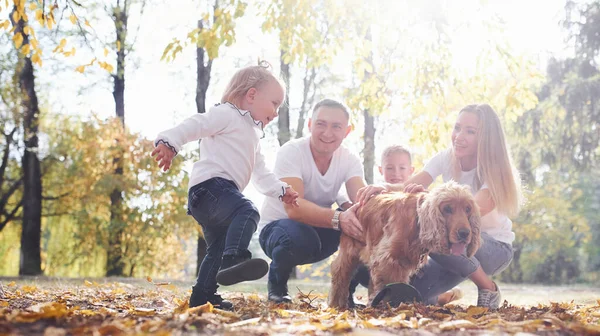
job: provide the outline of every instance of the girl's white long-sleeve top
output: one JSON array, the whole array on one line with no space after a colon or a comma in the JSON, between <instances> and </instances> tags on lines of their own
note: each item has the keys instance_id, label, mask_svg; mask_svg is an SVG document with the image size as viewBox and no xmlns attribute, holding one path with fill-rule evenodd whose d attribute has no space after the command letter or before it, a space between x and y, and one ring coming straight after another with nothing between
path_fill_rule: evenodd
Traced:
<instances>
[{"instance_id":1,"label":"girl's white long-sleeve top","mask_svg":"<svg viewBox=\"0 0 600 336\"><path fill-rule=\"evenodd\" d=\"M249 111L240 110L230 103L225 103L211 107L207 113L193 115L175 127L160 133L154 142L155 146L161 143L165 144L177 153L185 143L201 139L200 146L200 159L194 163L188 186L190 188L211 178L220 177L233 181L242 192L251 180L259 192L271 197L281 197L285 193L285 189L288 185L278 179L266 166L259 142L262 135L262 124L254 120Z\"/></svg>"}]
</instances>

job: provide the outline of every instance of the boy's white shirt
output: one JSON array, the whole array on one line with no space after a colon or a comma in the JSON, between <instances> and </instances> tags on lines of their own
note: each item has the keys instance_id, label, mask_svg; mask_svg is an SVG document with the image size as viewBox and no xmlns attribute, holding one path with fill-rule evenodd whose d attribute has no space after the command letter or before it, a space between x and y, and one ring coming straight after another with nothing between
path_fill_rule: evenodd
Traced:
<instances>
[{"instance_id":1,"label":"boy's white shirt","mask_svg":"<svg viewBox=\"0 0 600 336\"><path fill-rule=\"evenodd\" d=\"M310 137L291 140L284 145L278 150L274 171L278 178L298 178L302 180L304 187L304 199L325 208L330 208L335 203L340 205L350 200L343 187L346 182L356 176L363 178L364 174L362 164L359 158L341 145L334 153L329 168L323 176L316 166L310 147ZM260 227L276 220L289 218L282 203L270 197L266 197L260 212L261 216Z\"/></svg>"},{"instance_id":2,"label":"boy's white shirt","mask_svg":"<svg viewBox=\"0 0 600 336\"><path fill-rule=\"evenodd\" d=\"M160 133L155 140L155 146L162 142L176 152L180 151L183 145L189 142L201 139L200 146L200 159L194 163L188 186L190 188L211 178L220 177L233 181L242 192L251 180L258 191L268 196L277 198L284 195L287 184L279 180L266 166L259 142L263 133L261 124L253 119L249 111L240 110L228 102L210 108L208 112L190 117L177 126Z\"/></svg>"},{"instance_id":3,"label":"boy's white shirt","mask_svg":"<svg viewBox=\"0 0 600 336\"><path fill-rule=\"evenodd\" d=\"M512 229L512 221L505 214L499 213L496 207L493 210L481 218L481 232L485 232L497 240L503 242L510 244L514 241L515 235ZM425 166L423 170L429 174L434 180L441 174L444 182L453 180L451 164L451 159L452 153L450 148L435 155ZM476 169L468 171L463 171L458 183L469 186L474 196L479 190L488 188L485 182L478 190L475 179Z\"/></svg>"}]
</instances>

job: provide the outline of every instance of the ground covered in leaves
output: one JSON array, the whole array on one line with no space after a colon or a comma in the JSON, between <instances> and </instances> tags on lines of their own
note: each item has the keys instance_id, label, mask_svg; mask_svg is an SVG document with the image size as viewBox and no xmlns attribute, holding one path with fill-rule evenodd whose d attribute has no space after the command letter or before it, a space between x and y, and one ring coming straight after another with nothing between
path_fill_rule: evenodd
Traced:
<instances>
[{"instance_id":1,"label":"ground covered in leaves","mask_svg":"<svg viewBox=\"0 0 600 336\"><path fill-rule=\"evenodd\" d=\"M149 278L147 284L115 282L100 283L84 280L76 282L0 282L0 334L31 335L120 335L135 334L178 335L209 334L246 335L273 335L277 334L320 335L340 333L356 335L386 335L397 334L420 335L440 334L455 335L501 334L580 335L600 335L600 299L589 305L579 305L572 302L526 307L513 306L507 303L495 313L479 307L460 305L448 305L444 307L425 306L420 304L401 305L397 308L364 309L340 312L326 308L326 294L310 292L299 292L293 304L277 305L267 303L264 296L238 292L225 294L238 308L233 312L222 311L207 305L189 309L187 301L189 291L170 283L158 283Z\"/></svg>"}]
</instances>

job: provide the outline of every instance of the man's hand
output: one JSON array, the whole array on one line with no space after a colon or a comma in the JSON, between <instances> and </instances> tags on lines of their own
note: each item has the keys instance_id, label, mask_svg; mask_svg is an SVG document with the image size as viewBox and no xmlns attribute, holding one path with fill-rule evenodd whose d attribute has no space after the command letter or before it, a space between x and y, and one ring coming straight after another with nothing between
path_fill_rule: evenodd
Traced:
<instances>
[{"instance_id":1,"label":"man's hand","mask_svg":"<svg viewBox=\"0 0 600 336\"><path fill-rule=\"evenodd\" d=\"M299 195L291 186L287 186L285 190L285 194L283 195L281 201L287 204L291 204L297 207L299 207L299 205L297 199Z\"/></svg>"},{"instance_id":2,"label":"man's hand","mask_svg":"<svg viewBox=\"0 0 600 336\"><path fill-rule=\"evenodd\" d=\"M378 194L385 192L387 192L387 190L384 186L372 185L368 185L358 190L357 195L357 204L363 204L371 197Z\"/></svg>"},{"instance_id":3,"label":"man's hand","mask_svg":"<svg viewBox=\"0 0 600 336\"><path fill-rule=\"evenodd\" d=\"M356 210L359 206L357 203L347 210L341 213L339 217L340 224L340 228L343 233L359 241L364 242L365 240L363 234L363 228L356 215Z\"/></svg>"},{"instance_id":4,"label":"man's hand","mask_svg":"<svg viewBox=\"0 0 600 336\"><path fill-rule=\"evenodd\" d=\"M152 151L151 156L156 156L155 160L159 163L159 167L166 171L170 168L172 160L176 154L176 153L164 144L161 143Z\"/></svg>"}]
</instances>

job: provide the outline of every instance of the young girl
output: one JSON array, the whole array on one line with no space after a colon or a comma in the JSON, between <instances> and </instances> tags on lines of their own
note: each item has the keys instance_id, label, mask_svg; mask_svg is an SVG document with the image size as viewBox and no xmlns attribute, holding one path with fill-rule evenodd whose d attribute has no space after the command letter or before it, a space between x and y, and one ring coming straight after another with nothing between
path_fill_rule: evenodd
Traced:
<instances>
[{"instance_id":1,"label":"young girl","mask_svg":"<svg viewBox=\"0 0 600 336\"><path fill-rule=\"evenodd\" d=\"M471 279L478 287L478 298L477 305L494 309L498 308L501 302L501 295L497 285L489 277L499 273L509 265L513 256L512 243L515 237L512 231L512 223L509 217L518 214L522 198L519 176L513 164L499 118L494 110L487 104L465 106L460 112L452 133L452 147L434 156L420 173L406 182L405 192L415 192L428 187L441 174L444 182L454 180L471 187L482 216L481 236L484 243L473 257L432 254L428 263L411 281L428 303L436 303L438 296L452 288L467 278ZM359 201L363 201L374 193L382 191L385 187L370 186L359 192Z\"/></svg>"},{"instance_id":2,"label":"young girl","mask_svg":"<svg viewBox=\"0 0 600 336\"><path fill-rule=\"evenodd\" d=\"M196 114L175 127L159 134L155 142L156 147L152 153L161 168L168 170L173 158L185 143L200 139L200 160L194 163L189 183L188 211L202 227L207 246L207 254L202 262L196 283L193 288L189 303L190 308L210 302L219 308L231 310L233 305L216 294L217 284L230 285L243 281L260 279L268 272L268 263L261 259L252 259L248 247L259 220L259 214L254 204L241 193L251 180L260 193L277 198L288 204L295 204L298 194L291 187L277 179L266 167L259 143L264 127L277 116L277 111L284 99L284 87L264 66L251 66L239 70L230 81L220 102L204 114Z\"/></svg>"}]
</instances>

